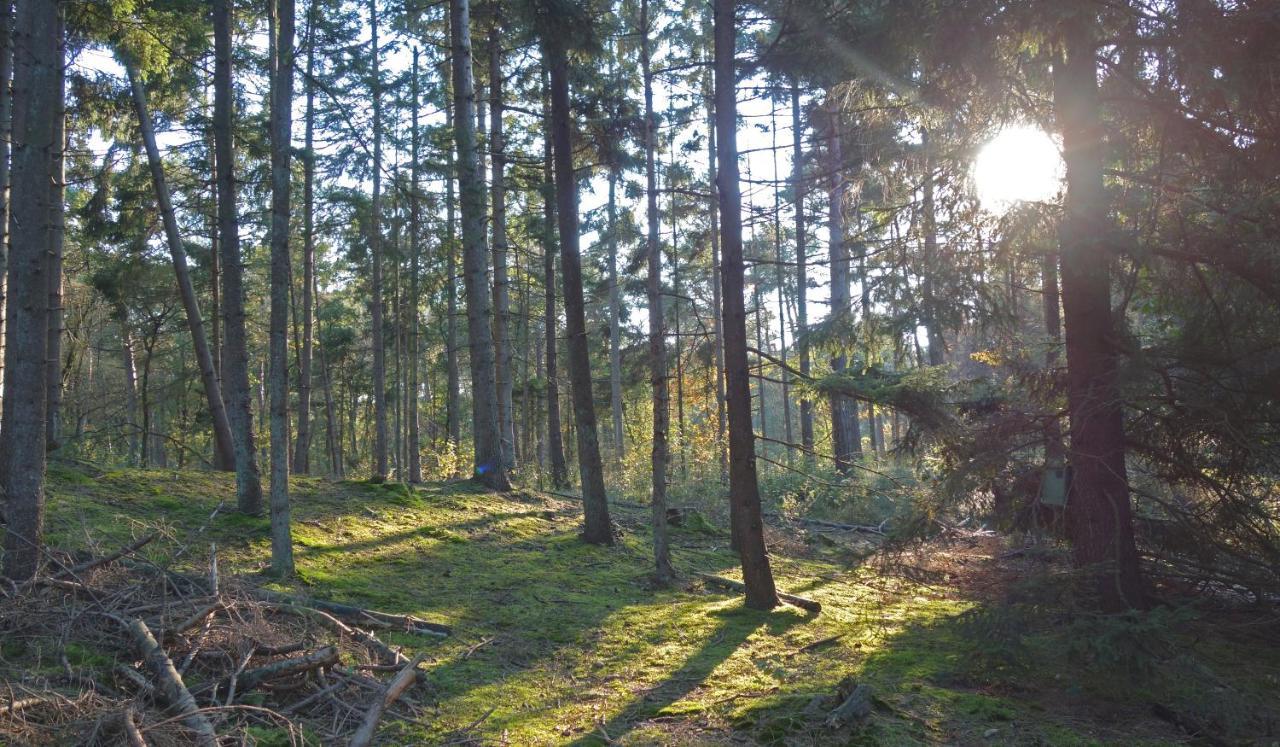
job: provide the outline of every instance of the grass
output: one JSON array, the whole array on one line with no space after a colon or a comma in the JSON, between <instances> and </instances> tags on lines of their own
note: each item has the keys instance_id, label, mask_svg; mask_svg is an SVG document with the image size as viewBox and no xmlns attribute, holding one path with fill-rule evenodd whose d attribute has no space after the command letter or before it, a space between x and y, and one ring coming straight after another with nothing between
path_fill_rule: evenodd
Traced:
<instances>
[{"instance_id":1,"label":"grass","mask_svg":"<svg viewBox=\"0 0 1280 747\"><path fill-rule=\"evenodd\" d=\"M295 478L292 487L297 580L275 587L448 623L456 634L439 642L392 634L389 641L426 654L436 715L426 723L387 725L382 734L388 744L442 744L467 735L486 745L720 744L742 739L761 744L1170 744L1187 740L1182 731L1151 716L1150 702L1191 703L1194 680L1117 686L1116 674L1071 654L1056 619L1041 613L1007 619L987 600L950 586L887 576L850 562L846 549L779 537L773 559L779 588L821 600L825 609L817 617L786 606L767 614L745 609L737 597L689 580L694 570L736 576L736 561L723 534L702 522L673 532L674 561L685 579L666 590L650 583L647 516L637 510L616 510L622 537L615 548L590 547L579 540L579 507L538 493L493 494L463 484L383 485ZM267 520L236 514L232 476L206 472L116 470L94 475L63 466L51 472L49 543L104 553L157 526L166 537L143 550L158 560L185 546L184 561L201 568L210 546L216 546L224 572L261 573L268 557ZM1252 651L1248 642L1215 637L1201 645L1191 663L1242 696L1264 701L1280 682L1280 655ZM855 729L828 730L818 703L848 677L871 685L876 709L866 724ZM93 664L94 652L76 650L75 661Z\"/></svg>"}]
</instances>

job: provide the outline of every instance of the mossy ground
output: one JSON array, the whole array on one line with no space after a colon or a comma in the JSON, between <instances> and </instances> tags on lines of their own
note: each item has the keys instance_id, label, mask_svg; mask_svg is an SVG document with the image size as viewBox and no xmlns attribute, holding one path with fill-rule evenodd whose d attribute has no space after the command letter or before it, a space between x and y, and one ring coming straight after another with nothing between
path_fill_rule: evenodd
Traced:
<instances>
[{"instance_id":1,"label":"mossy ground","mask_svg":"<svg viewBox=\"0 0 1280 747\"><path fill-rule=\"evenodd\" d=\"M847 548L778 535L772 552L779 588L821 600L825 609L817 616L786 606L767 614L745 609L737 597L689 580L694 570L736 576L726 537L699 523L673 532L674 561L685 577L668 590L651 584L647 518L641 510L615 510L622 533L616 548L592 547L578 540L579 506L540 493L483 493L464 483L418 487L296 478L292 491L298 579L285 585L319 597L419 616L455 626L455 635L439 641L392 634L389 641L426 654L435 713L422 723L389 724L381 734L388 744L966 744L1170 744L1189 740L1181 730L1150 715L1153 701L1175 706L1196 699L1195 683L1135 674L1128 680L1070 653L1054 617L1001 615L981 593L919 574L890 575L858 564ZM182 562L202 568L211 545L217 547L223 572L258 573L267 565L267 520L237 515L232 476L213 473L127 470L98 473L60 465L52 470L47 539L60 547L109 551L136 533L160 526L167 538L144 549L158 559L182 549ZM1258 652L1248 640L1218 636L1179 652L1227 701L1264 702L1280 688L1280 657L1273 647ZM860 729L828 729L808 705L850 676L873 687L876 710ZM1254 713L1237 724L1216 711L1198 718L1221 729L1261 734ZM991 547L947 548L956 567L991 561ZM80 660L92 663L93 651L75 651ZM1190 643L1192 633L1176 632L1177 640Z\"/></svg>"}]
</instances>

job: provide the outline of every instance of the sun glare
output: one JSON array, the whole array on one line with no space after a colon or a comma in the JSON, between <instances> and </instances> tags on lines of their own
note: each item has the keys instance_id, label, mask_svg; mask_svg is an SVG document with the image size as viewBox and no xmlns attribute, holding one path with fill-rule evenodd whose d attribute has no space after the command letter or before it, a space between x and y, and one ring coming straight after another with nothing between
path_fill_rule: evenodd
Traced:
<instances>
[{"instance_id":1,"label":"sun glare","mask_svg":"<svg viewBox=\"0 0 1280 747\"><path fill-rule=\"evenodd\" d=\"M1046 201L1055 198L1061 189L1064 169L1058 145L1050 135L1037 127L1026 125L1017 125L1004 128L978 152L973 169L973 176L978 196L984 208L997 211L1004 210L1017 203Z\"/></svg>"}]
</instances>

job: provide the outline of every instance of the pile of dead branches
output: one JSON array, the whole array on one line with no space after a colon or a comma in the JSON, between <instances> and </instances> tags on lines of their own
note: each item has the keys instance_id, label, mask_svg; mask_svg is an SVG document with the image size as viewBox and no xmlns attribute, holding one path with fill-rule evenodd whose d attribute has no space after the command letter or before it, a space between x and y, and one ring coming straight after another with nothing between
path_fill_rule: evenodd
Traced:
<instances>
[{"instance_id":1,"label":"pile of dead branches","mask_svg":"<svg viewBox=\"0 0 1280 747\"><path fill-rule=\"evenodd\" d=\"M0 744L165 745L251 743L271 734L274 742L367 745L380 723L420 721L432 695L419 658L411 659L379 638L376 630L392 630L426 636L447 635L449 629L415 618L266 592L218 577L216 560L202 576L177 573L136 553L154 534L109 555L82 560L50 551L47 573L25 584L2 583L0 596Z\"/></svg>"}]
</instances>

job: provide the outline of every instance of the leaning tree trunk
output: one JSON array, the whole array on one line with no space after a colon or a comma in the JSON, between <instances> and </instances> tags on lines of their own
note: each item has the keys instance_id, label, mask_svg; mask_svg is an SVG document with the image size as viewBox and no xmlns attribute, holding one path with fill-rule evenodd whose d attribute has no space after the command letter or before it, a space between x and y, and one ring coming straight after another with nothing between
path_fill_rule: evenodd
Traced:
<instances>
[{"instance_id":1,"label":"leaning tree trunk","mask_svg":"<svg viewBox=\"0 0 1280 747\"><path fill-rule=\"evenodd\" d=\"M40 560L44 512L47 320L48 316L48 251L52 192L49 186L53 168L58 72L64 62L59 57L61 42L58 35L60 2L45 0L17 0L15 38L24 41L15 47L13 92L11 250L9 272L11 283L7 303L5 406L3 413L4 450L0 451L0 473L7 502L4 550L4 575L18 582L35 576Z\"/></svg>"},{"instance_id":2,"label":"leaning tree trunk","mask_svg":"<svg viewBox=\"0 0 1280 747\"><path fill-rule=\"evenodd\" d=\"M508 253L506 206L505 164L503 118L502 46L499 31L500 19L496 18L490 32L489 45L489 110L490 118L489 149L491 154L492 232L493 281L495 314L495 370L498 401L498 420L500 444L504 467L510 469L514 467L514 436L512 354L511 348L509 282L507 265Z\"/></svg>"},{"instance_id":3,"label":"leaning tree trunk","mask_svg":"<svg viewBox=\"0 0 1280 747\"><path fill-rule=\"evenodd\" d=\"M221 267L224 347L222 361L222 387L233 438L235 456L238 510L249 515L261 515L263 502L250 394L246 327L244 306L243 265L240 249L238 211L234 171L234 100L232 76L232 0L213 0L213 27L215 47L213 132L215 151L219 244Z\"/></svg>"},{"instance_id":4,"label":"leaning tree trunk","mask_svg":"<svg viewBox=\"0 0 1280 747\"><path fill-rule=\"evenodd\" d=\"M371 343L373 355L374 444L371 479L375 482L384 482L388 472L387 417L384 332L382 286L381 185L382 151L380 57L378 29L377 0L369 0L371 38L372 74L371 90L373 117L373 159L371 217L368 239L371 257Z\"/></svg>"},{"instance_id":5,"label":"leaning tree trunk","mask_svg":"<svg viewBox=\"0 0 1280 747\"><path fill-rule=\"evenodd\" d=\"M577 440L577 450L585 523L583 539L592 544L612 545L613 538L599 450L590 361L585 319L585 306L579 243L579 221L576 177L573 166L567 54L558 39L543 44L549 63L552 111L551 123L554 146L554 167L565 305L570 376Z\"/></svg>"},{"instance_id":6,"label":"leaning tree trunk","mask_svg":"<svg viewBox=\"0 0 1280 747\"><path fill-rule=\"evenodd\" d=\"M723 314L729 430L731 510L738 514L738 538L747 606L757 609L771 609L779 604L765 545L751 419L750 377L748 368L741 205L736 135L735 0L714 0L714 78L722 256Z\"/></svg>"},{"instance_id":7,"label":"leaning tree trunk","mask_svg":"<svg viewBox=\"0 0 1280 747\"><path fill-rule=\"evenodd\" d=\"M546 403L548 460L550 467L550 480L552 487L562 489L569 486L562 437L558 375L558 339L557 328L555 262L557 230L554 198L553 159L549 104L544 94L544 154L543 177L544 227L543 245L544 313L546 368ZM544 89L548 87L544 76Z\"/></svg>"},{"instance_id":8,"label":"leaning tree trunk","mask_svg":"<svg viewBox=\"0 0 1280 747\"><path fill-rule=\"evenodd\" d=\"M1145 604L1135 540L1126 472L1123 409L1117 382L1117 351L1118 323L1111 306L1110 270L1114 248L1103 181L1104 140L1097 93L1095 26L1092 10L1080 10L1062 23L1066 63L1056 66L1055 109L1062 128L1067 180L1061 241L1061 288L1067 357L1067 383L1070 418L1069 458L1073 471L1066 514L1075 565L1091 575L1103 610L1116 611Z\"/></svg>"},{"instance_id":9,"label":"leaning tree trunk","mask_svg":"<svg viewBox=\"0 0 1280 747\"><path fill-rule=\"evenodd\" d=\"M294 565L290 533L288 399L288 332L289 290L292 283L289 240L290 220L290 167L295 33L294 0L274 0L272 6L276 19L275 57L272 61L273 80L271 110L271 219L270 236L271 258L269 341L270 437L270 490L271 572L278 577L293 573Z\"/></svg>"},{"instance_id":10,"label":"leaning tree trunk","mask_svg":"<svg viewBox=\"0 0 1280 747\"><path fill-rule=\"evenodd\" d=\"M655 159L656 146L652 78L650 67L651 50L648 0L642 0L640 18L641 60L645 103L644 134L646 190L647 236L646 243L650 365L653 417L651 463L651 505L656 579L661 583L668 583L674 575L670 557L667 528L666 486L669 455L667 445L670 415L665 323L663 306L661 254Z\"/></svg>"},{"instance_id":11,"label":"leaning tree trunk","mask_svg":"<svg viewBox=\"0 0 1280 747\"><path fill-rule=\"evenodd\" d=\"M464 290L467 301L468 335L472 381L472 403L475 479L492 488L504 490L510 486L502 456L498 421L494 350L484 222L484 186L476 139L476 119L470 31L469 0L450 0L453 77L455 116L454 134L457 151L459 185L461 196Z\"/></svg>"},{"instance_id":12,"label":"leaning tree trunk","mask_svg":"<svg viewBox=\"0 0 1280 747\"><path fill-rule=\"evenodd\" d=\"M235 450L230 421L205 331L202 316L193 283L190 277L187 261L168 186L147 101L147 94L135 61L124 55L120 55L129 79L135 111L138 120L167 241L189 327L205 393L213 422L216 462L223 470L233 466Z\"/></svg>"}]
</instances>

